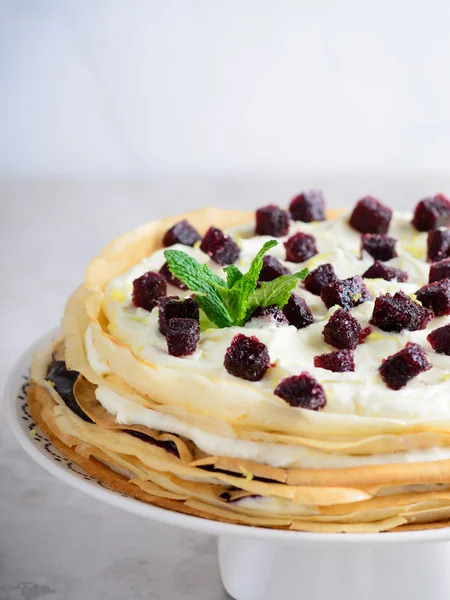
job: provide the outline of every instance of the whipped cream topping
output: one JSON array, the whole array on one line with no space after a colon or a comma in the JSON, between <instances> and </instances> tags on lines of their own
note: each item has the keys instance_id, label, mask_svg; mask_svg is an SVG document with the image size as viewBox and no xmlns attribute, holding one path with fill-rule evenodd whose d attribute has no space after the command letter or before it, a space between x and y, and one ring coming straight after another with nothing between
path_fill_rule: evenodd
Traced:
<instances>
[{"instance_id":1,"label":"whipped cream topping","mask_svg":"<svg viewBox=\"0 0 450 600\"><path fill-rule=\"evenodd\" d=\"M267 345L273 365L261 381L249 384L260 390L266 401L280 380L307 370L324 386L328 402L322 412L396 419L406 422L450 418L450 357L435 353L425 338L431 330L450 322L449 316L433 319L425 330L413 332L388 333L374 327L371 335L355 351L355 372L336 373L313 366L314 356L336 350L324 342L322 331L330 316L338 307L327 309L320 298L307 292L301 283L295 291L306 300L317 322L305 328L267 326L262 328L250 323L243 328L208 329L202 332L197 351L191 356L179 358L168 355L165 337L159 332L157 308L150 312L133 306L131 299L134 280L149 270L158 271L165 261L162 248L110 282L105 289L103 309L109 321L109 330L116 339L128 345L138 357L150 363L168 366L226 380L233 377L222 367L225 352L235 334L239 332L256 336ZM306 266L311 270L324 263L331 263L341 279L365 272L374 261L369 255L360 256L360 234L348 225L348 214L334 220L314 223L292 222L288 237L278 238L279 244L268 253L278 257L293 273ZM374 299L379 295L403 290L408 294L413 294L428 281L429 265L426 261L426 233L417 232L411 225L411 214L394 213L388 234L397 239L397 257L385 263L405 271L410 275L408 283L389 282L380 279L364 280ZM387 388L377 372L383 359L399 351L409 341L420 343L425 349L434 367L410 381L407 386L397 391ZM298 230L315 235L319 254L300 265L286 262L283 241ZM230 231L241 247L241 255L237 264L243 271L247 270L256 253L270 236L254 236L254 224ZM100 375L106 374L108 367L95 351L87 329L86 347L90 366ZM220 275L224 270L198 249L177 245L172 247L188 253ZM363 327L367 326L373 310L374 301L369 301L351 310ZM181 296L190 294L168 285L168 294Z\"/></svg>"}]
</instances>

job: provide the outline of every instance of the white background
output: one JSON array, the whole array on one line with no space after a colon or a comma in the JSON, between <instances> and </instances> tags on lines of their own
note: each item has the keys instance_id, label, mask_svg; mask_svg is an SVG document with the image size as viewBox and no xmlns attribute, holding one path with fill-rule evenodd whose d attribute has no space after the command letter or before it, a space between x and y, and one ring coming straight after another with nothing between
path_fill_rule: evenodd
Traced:
<instances>
[{"instance_id":1,"label":"white background","mask_svg":"<svg viewBox=\"0 0 450 600\"><path fill-rule=\"evenodd\" d=\"M375 172L450 171L450 3L445 0L420 1L296 0L0 0L0 177L65 177L70 176L147 177L157 173L232 173Z\"/></svg>"}]
</instances>

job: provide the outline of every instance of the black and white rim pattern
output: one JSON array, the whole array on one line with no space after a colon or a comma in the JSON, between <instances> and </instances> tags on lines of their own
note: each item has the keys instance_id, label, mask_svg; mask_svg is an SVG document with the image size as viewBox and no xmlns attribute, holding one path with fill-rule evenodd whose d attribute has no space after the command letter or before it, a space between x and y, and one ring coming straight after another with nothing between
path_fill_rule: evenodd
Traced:
<instances>
[{"instance_id":1,"label":"black and white rim pattern","mask_svg":"<svg viewBox=\"0 0 450 600\"><path fill-rule=\"evenodd\" d=\"M30 373L22 375L23 383L17 393L17 410L22 421L26 424L30 438L35 445L46 451L51 457L53 461L62 464L76 475L87 481L95 482L101 486L106 487L100 482L86 473L81 467L66 457L57 449L36 424L29 412L27 400L27 392L30 385Z\"/></svg>"}]
</instances>

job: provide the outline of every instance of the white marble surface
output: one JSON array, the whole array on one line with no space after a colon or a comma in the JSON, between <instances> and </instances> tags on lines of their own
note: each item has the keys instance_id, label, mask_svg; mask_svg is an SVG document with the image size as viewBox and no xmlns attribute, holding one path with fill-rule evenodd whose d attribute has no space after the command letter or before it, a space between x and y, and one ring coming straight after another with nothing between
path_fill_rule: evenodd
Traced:
<instances>
[{"instance_id":1,"label":"white marble surface","mask_svg":"<svg viewBox=\"0 0 450 600\"><path fill-rule=\"evenodd\" d=\"M286 179L257 179L159 178L151 182L79 183L0 183L0 280L3 286L0 298L0 383L21 351L43 332L56 324L62 312L65 299L80 280L89 258L114 236L153 218L208 204L233 207L254 207L271 201L283 204L298 190L313 185L323 187L332 206L349 206L361 195L370 192L397 208L408 208L426 193L450 190L450 174L422 176L309 176ZM123 600L145 599L166 600L219 600L227 597L220 584L215 555L215 541L207 536L177 530L141 519L100 503L64 485L32 462L18 446L4 425L0 430L0 600Z\"/></svg>"}]
</instances>

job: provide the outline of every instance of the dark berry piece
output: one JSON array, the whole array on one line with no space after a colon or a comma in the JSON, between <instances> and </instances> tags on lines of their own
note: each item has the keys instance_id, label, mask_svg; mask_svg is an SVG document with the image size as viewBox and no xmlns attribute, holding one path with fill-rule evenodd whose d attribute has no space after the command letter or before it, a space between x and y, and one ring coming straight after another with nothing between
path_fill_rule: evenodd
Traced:
<instances>
[{"instance_id":1,"label":"dark berry piece","mask_svg":"<svg viewBox=\"0 0 450 600\"><path fill-rule=\"evenodd\" d=\"M283 312L289 323L299 329L305 328L314 322L314 318L312 313L305 300L296 294L292 293L288 301L284 307Z\"/></svg>"},{"instance_id":2,"label":"dark berry piece","mask_svg":"<svg viewBox=\"0 0 450 600\"><path fill-rule=\"evenodd\" d=\"M265 307L258 307L251 315L249 321L246 322L252 325L256 325L255 321L257 320L263 324L271 324L269 323L275 324L278 326L289 326L289 321L276 304Z\"/></svg>"},{"instance_id":3,"label":"dark berry piece","mask_svg":"<svg viewBox=\"0 0 450 600\"><path fill-rule=\"evenodd\" d=\"M365 251L369 254L376 260L383 261L387 261L398 256L395 249L396 239L386 235L374 234L363 234L361 237L361 250Z\"/></svg>"},{"instance_id":4,"label":"dark berry piece","mask_svg":"<svg viewBox=\"0 0 450 600\"><path fill-rule=\"evenodd\" d=\"M314 357L314 366L335 372L353 372L355 369L355 365L353 352L349 350L339 350L326 354L324 354Z\"/></svg>"},{"instance_id":5,"label":"dark berry piece","mask_svg":"<svg viewBox=\"0 0 450 600\"><path fill-rule=\"evenodd\" d=\"M219 229L211 226L206 233L201 243L200 249L211 257L213 261L214 261L220 265L229 265L234 263L239 256L240 252L239 247L231 237L225 234Z\"/></svg>"},{"instance_id":6,"label":"dark berry piece","mask_svg":"<svg viewBox=\"0 0 450 600\"><path fill-rule=\"evenodd\" d=\"M305 261L318 253L315 238L311 235L299 232L289 238L284 244L286 251L286 260L291 262L298 263Z\"/></svg>"},{"instance_id":7,"label":"dark berry piece","mask_svg":"<svg viewBox=\"0 0 450 600\"><path fill-rule=\"evenodd\" d=\"M352 308L372 299L371 295L363 280L360 276L354 276L346 279L333 282L323 287L321 293L321 299L329 309L335 305L339 305L344 308L348 309Z\"/></svg>"},{"instance_id":8,"label":"dark berry piece","mask_svg":"<svg viewBox=\"0 0 450 600\"><path fill-rule=\"evenodd\" d=\"M390 294L381 295L376 298L372 316L370 323L385 331L398 333L405 329L410 331L423 330L434 317L433 312L414 301L404 291L399 291L393 296Z\"/></svg>"},{"instance_id":9,"label":"dark berry piece","mask_svg":"<svg viewBox=\"0 0 450 600\"><path fill-rule=\"evenodd\" d=\"M271 204L261 208L256 211L256 226L255 230L258 235L267 235L275 237L281 237L287 235L289 230L290 218L289 213L275 205Z\"/></svg>"},{"instance_id":10,"label":"dark berry piece","mask_svg":"<svg viewBox=\"0 0 450 600\"><path fill-rule=\"evenodd\" d=\"M242 334L236 334L226 352L224 360L224 367L230 374L250 381L260 381L270 366L270 358L267 346L258 340L255 336L249 337Z\"/></svg>"},{"instance_id":11,"label":"dark berry piece","mask_svg":"<svg viewBox=\"0 0 450 600\"><path fill-rule=\"evenodd\" d=\"M430 283L438 281L449 278L450 280L450 258L437 262L430 265L429 278Z\"/></svg>"},{"instance_id":12,"label":"dark berry piece","mask_svg":"<svg viewBox=\"0 0 450 600\"><path fill-rule=\"evenodd\" d=\"M179 454L178 449L175 443L171 441L158 440L146 434L139 431L126 429L121 431L123 431L132 436L138 439L151 445L156 446L165 450L178 458L180 457Z\"/></svg>"},{"instance_id":13,"label":"dark berry piece","mask_svg":"<svg viewBox=\"0 0 450 600\"><path fill-rule=\"evenodd\" d=\"M162 297L159 302L159 329L162 334L166 335L168 325L170 320L174 318L183 319L193 319L199 322L199 312L198 303L192 298L188 298L182 299L176 296Z\"/></svg>"},{"instance_id":14,"label":"dark berry piece","mask_svg":"<svg viewBox=\"0 0 450 600\"><path fill-rule=\"evenodd\" d=\"M291 271L286 267L275 257L270 255L266 255L263 259L263 266L260 272L259 277L259 281L266 282L271 281L276 278L283 275L290 275Z\"/></svg>"},{"instance_id":15,"label":"dark berry piece","mask_svg":"<svg viewBox=\"0 0 450 600\"><path fill-rule=\"evenodd\" d=\"M180 357L190 355L196 351L198 343L200 339L200 327L198 321L194 319L184 318L173 318L168 321L166 332L166 337L169 355Z\"/></svg>"},{"instance_id":16,"label":"dark berry piece","mask_svg":"<svg viewBox=\"0 0 450 600\"><path fill-rule=\"evenodd\" d=\"M161 268L159 272L160 274L164 276L168 284L170 284L182 290L187 290L188 286L186 285L172 274L169 269L168 264L166 261L163 266Z\"/></svg>"},{"instance_id":17,"label":"dark berry piece","mask_svg":"<svg viewBox=\"0 0 450 600\"><path fill-rule=\"evenodd\" d=\"M322 333L326 342L339 349L355 349L364 339L370 333L371 329L367 330L362 328L357 319L352 316L349 311L339 308L333 314L324 328Z\"/></svg>"},{"instance_id":18,"label":"dark berry piece","mask_svg":"<svg viewBox=\"0 0 450 600\"><path fill-rule=\"evenodd\" d=\"M319 410L325 407L326 403L325 391L318 381L307 372L303 372L296 376L292 376L282 380L275 389L274 394L280 397L287 402L290 406L313 410Z\"/></svg>"},{"instance_id":19,"label":"dark berry piece","mask_svg":"<svg viewBox=\"0 0 450 600\"><path fill-rule=\"evenodd\" d=\"M178 243L189 246L193 246L196 242L201 240L201 236L197 230L186 220L184 220L177 223L164 234L163 241L163 245L167 247Z\"/></svg>"},{"instance_id":20,"label":"dark berry piece","mask_svg":"<svg viewBox=\"0 0 450 600\"><path fill-rule=\"evenodd\" d=\"M370 196L368 196L358 201L350 217L349 223L353 228L362 233L369 233L384 234L388 231L392 215L392 210L387 206L383 204L378 200Z\"/></svg>"},{"instance_id":21,"label":"dark berry piece","mask_svg":"<svg viewBox=\"0 0 450 600\"><path fill-rule=\"evenodd\" d=\"M438 282L425 285L416 292L416 297L422 304L424 306L432 310L435 316L444 316L450 314L450 279L445 279Z\"/></svg>"},{"instance_id":22,"label":"dark berry piece","mask_svg":"<svg viewBox=\"0 0 450 600\"><path fill-rule=\"evenodd\" d=\"M446 258L450 257L450 230L448 229L442 230L438 229L436 230L429 231L427 241L427 260L430 262L440 261Z\"/></svg>"},{"instance_id":23,"label":"dark berry piece","mask_svg":"<svg viewBox=\"0 0 450 600\"><path fill-rule=\"evenodd\" d=\"M385 265L384 263L379 261L375 261L366 271L362 276L363 278L370 279L375 279L380 278L389 281L395 280L399 282L406 282L408 279L408 275L405 271L389 266Z\"/></svg>"},{"instance_id":24,"label":"dark berry piece","mask_svg":"<svg viewBox=\"0 0 450 600\"><path fill-rule=\"evenodd\" d=\"M338 280L337 276L332 265L330 264L323 264L318 267L314 270L309 273L305 279L304 282L305 287L307 290L315 295L319 296L323 287Z\"/></svg>"},{"instance_id":25,"label":"dark berry piece","mask_svg":"<svg viewBox=\"0 0 450 600\"><path fill-rule=\"evenodd\" d=\"M421 373L431 369L432 365L429 360L423 348L418 344L409 342L402 350L384 360L379 368L379 372L383 380L390 389L397 390L403 387L413 378Z\"/></svg>"},{"instance_id":26,"label":"dark berry piece","mask_svg":"<svg viewBox=\"0 0 450 600\"><path fill-rule=\"evenodd\" d=\"M293 198L290 204L289 209L293 220L306 222L321 221L325 220L325 201L323 194L320 190L308 190Z\"/></svg>"},{"instance_id":27,"label":"dark berry piece","mask_svg":"<svg viewBox=\"0 0 450 600\"><path fill-rule=\"evenodd\" d=\"M450 355L450 323L444 326L436 329L431 332L427 337L428 341L434 350L435 352L447 355Z\"/></svg>"},{"instance_id":28,"label":"dark berry piece","mask_svg":"<svg viewBox=\"0 0 450 600\"><path fill-rule=\"evenodd\" d=\"M443 226L450 226L450 201L442 194L437 194L437 195L426 198L420 201L416 206L412 223L415 228L420 231L428 231Z\"/></svg>"},{"instance_id":29,"label":"dark berry piece","mask_svg":"<svg viewBox=\"0 0 450 600\"><path fill-rule=\"evenodd\" d=\"M161 274L150 271L133 281L133 288L132 299L134 307L140 307L150 311L158 304L158 300L167 294L167 283L165 277Z\"/></svg>"}]
</instances>

